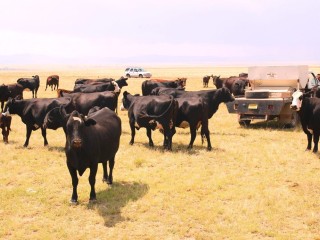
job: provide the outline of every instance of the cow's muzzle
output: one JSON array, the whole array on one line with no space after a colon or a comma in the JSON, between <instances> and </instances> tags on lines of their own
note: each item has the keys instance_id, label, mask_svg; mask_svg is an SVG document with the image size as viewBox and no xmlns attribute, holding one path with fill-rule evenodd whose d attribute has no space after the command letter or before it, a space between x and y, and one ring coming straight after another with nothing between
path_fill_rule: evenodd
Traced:
<instances>
[{"instance_id":1,"label":"cow's muzzle","mask_svg":"<svg viewBox=\"0 0 320 240\"><path fill-rule=\"evenodd\" d=\"M298 109L296 105L290 105L290 109L294 110L295 111Z\"/></svg>"},{"instance_id":2,"label":"cow's muzzle","mask_svg":"<svg viewBox=\"0 0 320 240\"><path fill-rule=\"evenodd\" d=\"M72 147L76 148L80 148L82 146L82 142L81 139L74 139L72 142Z\"/></svg>"}]
</instances>

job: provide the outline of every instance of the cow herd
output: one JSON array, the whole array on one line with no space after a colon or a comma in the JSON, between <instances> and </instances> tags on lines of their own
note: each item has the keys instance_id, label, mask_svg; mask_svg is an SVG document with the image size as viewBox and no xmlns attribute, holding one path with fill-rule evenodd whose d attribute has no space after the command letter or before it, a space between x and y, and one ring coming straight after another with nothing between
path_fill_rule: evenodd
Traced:
<instances>
[{"instance_id":1,"label":"cow herd","mask_svg":"<svg viewBox=\"0 0 320 240\"><path fill-rule=\"evenodd\" d=\"M23 146L28 147L32 131L41 129L44 145L48 145L46 134L46 129L54 129L63 128L66 140L65 149L67 164L72 180L73 189L71 202L76 203L78 198L77 189L78 181L77 172L81 176L88 167L90 171L89 182L91 187L90 200L96 200L95 181L98 163L102 163L103 169L103 180L112 185L113 179L112 174L115 161L115 156L119 148L121 134L122 130L121 121L117 113L119 96L122 88L128 86L127 78L122 77L117 80L111 78L95 79L77 79L72 90L59 89L59 75L54 75L47 77L46 90L49 85L52 90L56 90L58 95L56 98L36 98L40 83L39 75L35 75L31 78L19 78L15 84L0 85L0 96L2 112L0 119L4 143L8 143L8 137L11 126L11 114L16 114L20 116L21 120L26 126L26 139ZM212 75L203 77L203 87L208 87L207 81L212 78L217 89L194 91L185 91L186 78L179 78L175 80L152 79L144 81L141 86L142 95L126 91L122 93L121 110L127 110L131 134L130 146L134 144L136 130L145 127L149 146L153 147L152 132L158 128L163 135L163 146L164 150L170 150L174 147L173 140L177 128L190 128L190 140L187 148L191 150L196 137L196 133L199 128L202 141L206 140L208 151L212 150L209 127L209 120L217 111L221 103L226 103L234 100L234 96L240 96L249 82L245 73L238 76L225 79ZM308 149L311 149L310 129L313 129L315 146L314 151L317 151L317 143L319 139L319 130L308 123L304 129L308 136ZM26 87L31 90L33 98L29 99L23 99L23 91ZM235 93L236 85L242 90ZM107 168L109 161L109 175Z\"/></svg>"}]
</instances>

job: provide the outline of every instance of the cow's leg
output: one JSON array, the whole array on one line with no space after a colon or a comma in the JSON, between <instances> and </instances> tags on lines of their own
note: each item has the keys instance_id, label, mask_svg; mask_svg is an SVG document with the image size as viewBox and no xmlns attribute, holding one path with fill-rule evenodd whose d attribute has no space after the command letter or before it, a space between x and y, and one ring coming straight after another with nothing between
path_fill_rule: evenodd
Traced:
<instances>
[{"instance_id":1,"label":"cow's leg","mask_svg":"<svg viewBox=\"0 0 320 240\"><path fill-rule=\"evenodd\" d=\"M3 112L4 106L4 101L1 101L1 112Z\"/></svg>"},{"instance_id":2,"label":"cow's leg","mask_svg":"<svg viewBox=\"0 0 320 240\"><path fill-rule=\"evenodd\" d=\"M3 140L6 144L6 131L5 127L2 127L2 130Z\"/></svg>"},{"instance_id":3,"label":"cow's leg","mask_svg":"<svg viewBox=\"0 0 320 240\"><path fill-rule=\"evenodd\" d=\"M312 134L306 129L308 128L303 128L304 133L307 135L307 140L308 142L306 150L311 150L312 144L311 146L312 142Z\"/></svg>"},{"instance_id":4,"label":"cow's leg","mask_svg":"<svg viewBox=\"0 0 320 240\"><path fill-rule=\"evenodd\" d=\"M154 144L152 138L151 128L148 128L147 126L146 130L149 141L149 145L150 147L154 147Z\"/></svg>"},{"instance_id":5,"label":"cow's leg","mask_svg":"<svg viewBox=\"0 0 320 240\"><path fill-rule=\"evenodd\" d=\"M42 135L44 139L44 146L47 146L48 144L48 142L46 136L46 129L42 127L41 128Z\"/></svg>"},{"instance_id":6,"label":"cow's leg","mask_svg":"<svg viewBox=\"0 0 320 240\"><path fill-rule=\"evenodd\" d=\"M190 124L190 131L191 137L190 142L188 146L188 149L192 149L193 148L193 144L195 140L196 136L196 128L195 124L188 123Z\"/></svg>"},{"instance_id":7,"label":"cow's leg","mask_svg":"<svg viewBox=\"0 0 320 240\"><path fill-rule=\"evenodd\" d=\"M78 201L78 196L77 192L78 180L76 169L72 168L74 167L69 166L69 165L67 162L68 169L72 179L72 183L73 189L72 196L70 202L71 203L77 203Z\"/></svg>"},{"instance_id":8,"label":"cow's leg","mask_svg":"<svg viewBox=\"0 0 320 240\"><path fill-rule=\"evenodd\" d=\"M202 139L204 135L205 136L207 141L207 150L210 151L212 150L211 142L210 137L210 133L208 127L209 126L206 126L202 125L201 130L201 135Z\"/></svg>"},{"instance_id":9,"label":"cow's leg","mask_svg":"<svg viewBox=\"0 0 320 240\"><path fill-rule=\"evenodd\" d=\"M105 182L109 181L108 180L108 175L107 164L107 160L104 164L104 162L102 163L103 169L103 177L102 181Z\"/></svg>"},{"instance_id":10,"label":"cow's leg","mask_svg":"<svg viewBox=\"0 0 320 240\"><path fill-rule=\"evenodd\" d=\"M45 92L47 90L48 84L46 84Z\"/></svg>"},{"instance_id":11,"label":"cow's leg","mask_svg":"<svg viewBox=\"0 0 320 240\"><path fill-rule=\"evenodd\" d=\"M165 137L166 146L164 146L164 149L170 150L171 152L172 148L172 135L171 130L169 126L164 126L164 139Z\"/></svg>"},{"instance_id":12,"label":"cow's leg","mask_svg":"<svg viewBox=\"0 0 320 240\"><path fill-rule=\"evenodd\" d=\"M27 126L26 127L26 138L25 142L23 146L26 147L28 146L30 137L31 136L32 128Z\"/></svg>"},{"instance_id":13,"label":"cow's leg","mask_svg":"<svg viewBox=\"0 0 320 240\"><path fill-rule=\"evenodd\" d=\"M111 185L113 182L113 170L115 162L115 160L114 162L115 156L114 156L110 158L109 161L109 176L107 182L107 184Z\"/></svg>"},{"instance_id":14,"label":"cow's leg","mask_svg":"<svg viewBox=\"0 0 320 240\"><path fill-rule=\"evenodd\" d=\"M89 183L90 183L91 188L90 195L90 199L88 200L92 201L95 201L96 199L95 184L96 180L96 176L98 165L99 164L92 164L94 165L90 167Z\"/></svg>"},{"instance_id":15,"label":"cow's leg","mask_svg":"<svg viewBox=\"0 0 320 240\"><path fill-rule=\"evenodd\" d=\"M313 138L314 146L313 151L315 154L318 150L319 135L319 132L318 131L314 131Z\"/></svg>"},{"instance_id":16,"label":"cow's leg","mask_svg":"<svg viewBox=\"0 0 320 240\"><path fill-rule=\"evenodd\" d=\"M131 135L131 139L129 143L131 145L133 145L135 136L135 130L134 121L130 121Z\"/></svg>"}]
</instances>

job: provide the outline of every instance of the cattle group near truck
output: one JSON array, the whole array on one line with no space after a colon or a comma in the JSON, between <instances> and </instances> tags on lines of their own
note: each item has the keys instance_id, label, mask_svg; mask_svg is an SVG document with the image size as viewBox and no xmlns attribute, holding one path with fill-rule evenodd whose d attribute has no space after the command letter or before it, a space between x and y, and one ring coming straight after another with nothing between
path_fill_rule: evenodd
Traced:
<instances>
[{"instance_id":1,"label":"cattle group near truck","mask_svg":"<svg viewBox=\"0 0 320 240\"><path fill-rule=\"evenodd\" d=\"M76 172L82 175L86 168L90 168L90 175L89 180L91 187L90 200L97 200L94 186L97 164L101 162L104 170L104 179L109 184L113 182L112 174L115 156L122 144L120 140L121 131L126 123L130 131L130 146L137 142L143 142L142 137L136 135L136 129L145 128L148 139L148 146L152 148L156 145L151 137L154 130L156 138L162 137L163 150L173 151L177 148L175 138L184 130L176 131L180 129L189 128L189 140L182 142L190 152L194 148L197 132L199 132L202 144L207 143L206 150L211 151L215 149L213 142L217 140L214 124L210 134L210 119L215 115L221 104L226 103L228 107L235 111L240 108L238 102L249 95L258 96L259 104L263 98L259 97L262 91L254 92L260 79L250 79L251 71L249 67L249 74L240 72L238 76L223 77L212 74L203 76L203 82L197 89L187 89L186 78L166 79L154 78L156 79L141 80L140 91L130 92L126 90L138 80L121 77L117 80L109 77L101 78L77 78L74 82L74 88L70 90L58 89L58 81L55 87L52 80L60 80L58 75L51 75L47 78L46 87L50 86L56 90L58 95L51 98L38 97L37 93L40 83L38 74L31 78L19 78L16 84L0 85L0 99L6 102L0 121L4 142L8 144L9 131L16 128L11 123L12 116L19 115L26 128L25 132L21 131L26 137L23 147L28 147L31 132L41 128L44 145L48 145L47 136L47 129L56 130L62 126L65 134L59 137L63 140L67 140L65 148L68 168L72 177L73 189L71 202L75 203L78 201ZM311 150L311 141L314 141L313 152L317 152L320 126L316 121L319 117L317 112L320 107L319 100L310 96L302 86L306 79L298 74L294 76L294 86L292 78L287 79L289 90L281 91L273 91L267 94L276 95L275 101L280 95L285 97L291 109L288 113L292 114L297 112L301 120L303 130L307 135L308 142L307 150ZM128 111L127 116L121 120L117 111L118 103L122 104L121 109ZM245 102L248 106L250 113L258 113L259 105ZM23 99L23 91L26 87L32 91L32 98ZM287 92L293 93L293 89L305 91L286 96ZM110 173L108 176L106 168L107 160L110 165ZM109 138L100 134L109 134L117 133ZM96 139L92 134L98 134L102 136ZM210 78L212 78L214 84L209 86ZM305 73L305 68L299 68L299 71ZM268 86L268 82L262 79L262 83ZM248 120L240 117L238 122ZM77 152L83 152L83 156L79 157ZM267 111L272 111L268 104ZM242 115L248 117L248 112ZM250 116L250 121L256 120ZM267 92L265 87L262 92ZM81 165L83 160L86 165ZM91 146L95 146L94 151Z\"/></svg>"}]
</instances>

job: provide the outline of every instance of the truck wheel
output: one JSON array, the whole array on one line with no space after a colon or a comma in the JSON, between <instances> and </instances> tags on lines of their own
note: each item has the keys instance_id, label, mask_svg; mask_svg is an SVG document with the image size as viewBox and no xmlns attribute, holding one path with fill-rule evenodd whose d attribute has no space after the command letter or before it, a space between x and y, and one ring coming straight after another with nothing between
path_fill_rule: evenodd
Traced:
<instances>
[{"instance_id":1,"label":"truck wheel","mask_svg":"<svg viewBox=\"0 0 320 240\"><path fill-rule=\"evenodd\" d=\"M251 120L241 120L237 122L241 125L239 126L245 127L249 126L251 122Z\"/></svg>"},{"instance_id":2,"label":"truck wheel","mask_svg":"<svg viewBox=\"0 0 320 240\"><path fill-rule=\"evenodd\" d=\"M143 75L141 74L139 74L139 78L143 78Z\"/></svg>"}]
</instances>

